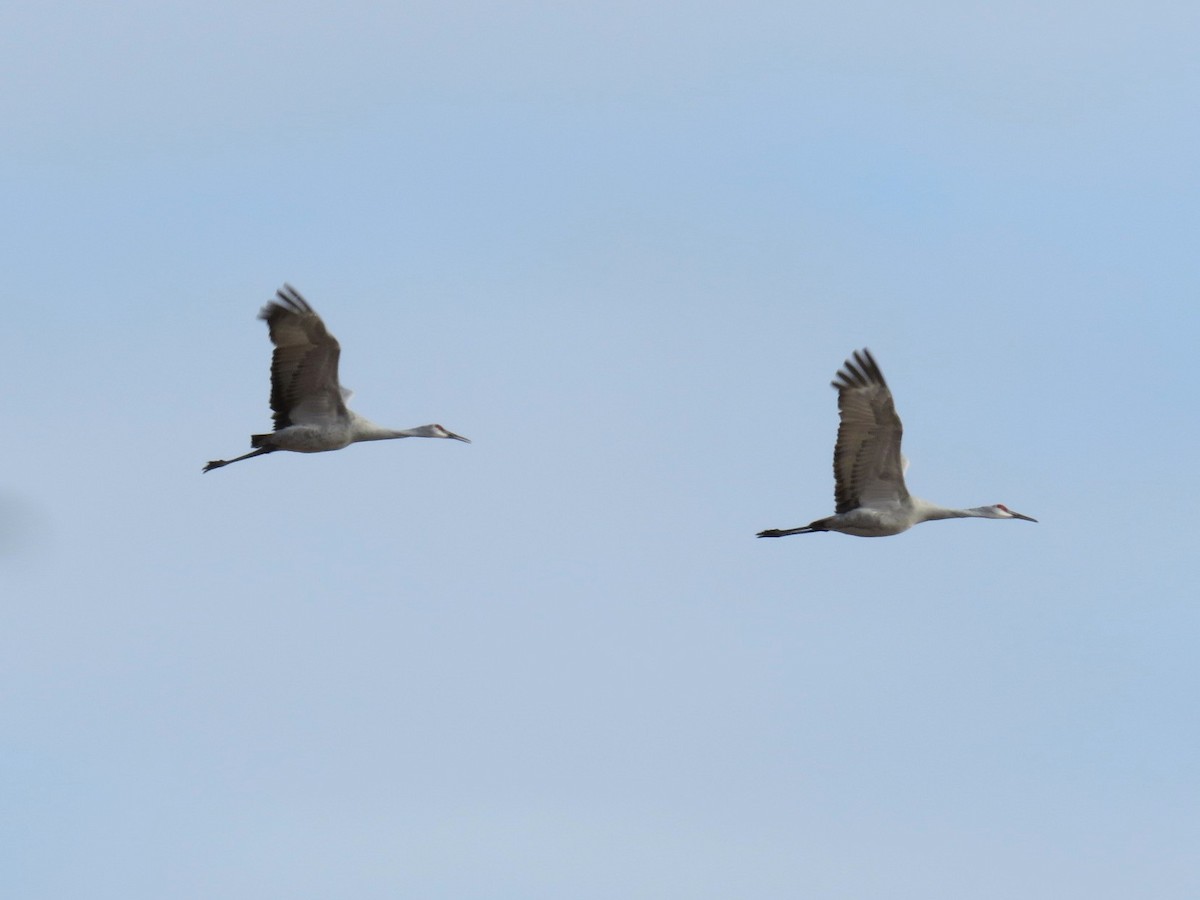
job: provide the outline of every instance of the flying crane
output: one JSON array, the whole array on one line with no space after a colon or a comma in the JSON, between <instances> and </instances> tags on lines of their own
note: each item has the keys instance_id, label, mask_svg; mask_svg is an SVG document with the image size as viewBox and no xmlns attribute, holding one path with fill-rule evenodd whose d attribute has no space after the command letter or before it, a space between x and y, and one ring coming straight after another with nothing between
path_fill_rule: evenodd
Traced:
<instances>
[{"instance_id":1,"label":"flying crane","mask_svg":"<svg viewBox=\"0 0 1200 900\"><path fill-rule=\"evenodd\" d=\"M202 470L206 472L239 461L281 450L308 453L339 450L355 442L413 437L448 438L470 443L469 439L434 424L403 430L383 429L345 406L351 392L341 386L338 379L339 343L327 330L321 319L295 289L285 284L257 316L267 322L270 338L275 347L272 360L270 405L273 411L274 433L251 435L251 452L233 459L209 461Z\"/></svg>"},{"instance_id":2,"label":"flying crane","mask_svg":"<svg viewBox=\"0 0 1200 900\"><path fill-rule=\"evenodd\" d=\"M757 533L760 538L829 531L865 537L887 536L901 533L916 524L932 520L968 517L1038 521L1030 517L1010 510L1002 504L964 509L944 508L910 495L903 480L908 461L901 454L902 424L895 411L892 395L871 353L865 349L848 358L831 385L837 390L840 421L834 455L836 514L805 526L787 529L770 529Z\"/></svg>"}]
</instances>

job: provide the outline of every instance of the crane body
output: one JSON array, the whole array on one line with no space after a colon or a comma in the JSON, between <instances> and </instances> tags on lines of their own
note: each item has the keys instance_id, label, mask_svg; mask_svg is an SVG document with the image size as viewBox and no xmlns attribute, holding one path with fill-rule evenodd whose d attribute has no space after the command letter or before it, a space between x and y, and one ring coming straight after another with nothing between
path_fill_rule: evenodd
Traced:
<instances>
[{"instance_id":1,"label":"crane body","mask_svg":"<svg viewBox=\"0 0 1200 900\"><path fill-rule=\"evenodd\" d=\"M275 347L272 360L270 401L275 425L274 432L251 435L252 452L229 460L212 460L203 468L204 473L236 462L281 450L310 453L338 450L356 442L414 437L447 438L469 443L469 439L435 424L400 430L384 428L349 409L345 402L352 394L338 382L339 344L301 295L286 283L261 311L259 317L268 323L270 337Z\"/></svg>"},{"instance_id":2,"label":"crane body","mask_svg":"<svg viewBox=\"0 0 1200 900\"><path fill-rule=\"evenodd\" d=\"M907 461L900 452L903 427L895 411L892 395L871 353L866 349L854 353L831 384L838 392L840 422L834 456L836 514L796 528L763 530L757 537L775 537L829 531L865 537L879 537L899 534L922 522L952 518L1018 519L1035 522L1033 518L1010 510L1002 504L961 509L942 507L909 494L904 479Z\"/></svg>"}]
</instances>

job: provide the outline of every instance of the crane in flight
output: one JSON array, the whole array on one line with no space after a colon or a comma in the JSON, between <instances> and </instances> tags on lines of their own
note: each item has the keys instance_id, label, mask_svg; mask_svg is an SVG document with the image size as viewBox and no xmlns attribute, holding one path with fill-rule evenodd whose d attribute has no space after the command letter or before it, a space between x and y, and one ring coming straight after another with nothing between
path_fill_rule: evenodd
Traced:
<instances>
[{"instance_id":1,"label":"crane in flight","mask_svg":"<svg viewBox=\"0 0 1200 900\"><path fill-rule=\"evenodd\" d=\"M469 439L434 424L403 430L383 429L345 406L351 392L341 386L338 379L339 343L327 330L321 319L295 289L286 283L258 314L268 325L270 338L275 347L272 360L270 405L273 411L274 433L251 435L252 451L230 460L212 460L202 470L207 472L232 463L281 450L308 453L339 450L354 442L412 437L448 438L470 443Z\"/></svg>"},{"instance_id":2,"label":"crane in flight","mask_svg":"<svg viewBox=\"0 0 1200 900\"><path fill-rule=\"evenodd\" d=\"M964 509L944 508L910 495L903 480L908 461L901 454L902 424L895 411L892 395L871 353L865 349L848 358L831 385L837 390L840 421L834 455L836 514L813 522L806 526L787 529L770 529L757 533L759 538L830 531L865 537L889 536L903 532L916 524L939 519L971 517L1038 521L1030 517L1010 510L1002 504Z\"/></svg>"}]
</instances>

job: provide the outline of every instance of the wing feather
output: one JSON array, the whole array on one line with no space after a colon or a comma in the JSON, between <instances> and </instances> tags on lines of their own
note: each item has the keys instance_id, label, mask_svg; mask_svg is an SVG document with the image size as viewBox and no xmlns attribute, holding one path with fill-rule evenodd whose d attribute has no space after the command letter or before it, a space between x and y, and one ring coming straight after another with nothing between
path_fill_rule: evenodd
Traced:
<instances>
[{"instance_id":1,"label":"wing feather","mask_svg":"<svg viewBox=\"0 0 1200 900\"><path fill-rule=\"evenodd\" d=\"M892 395L870 351L855 351L831 384L838 392L840 421L834 455L836 513L844 513L862 506L890 506L906 500L909 496L904 481L904 464L900 449L903 431L901 422L895 411Z\"/></svg>"},{"instance_id":2,"label":"wing feather","mask_svg":"<svg viewBox=\"0 0 1200 900\"><path fill-rule=\"evenodd\" d=\"M295 289L286 283L260 312L259 317L267 322L271 341L275 346L272 360L270 400L276 431L294 424L324 424L348 414L338 379L339 343L327 330L322 320Z\"/></svg>"}]
</instances>

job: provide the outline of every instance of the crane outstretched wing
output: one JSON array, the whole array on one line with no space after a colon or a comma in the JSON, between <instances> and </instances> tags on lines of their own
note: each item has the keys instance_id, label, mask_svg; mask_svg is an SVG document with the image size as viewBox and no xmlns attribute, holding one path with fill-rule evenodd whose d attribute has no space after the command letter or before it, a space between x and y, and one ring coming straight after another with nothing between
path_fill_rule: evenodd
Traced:
<instances>
[{"instance_id":1,"label":"crane outstretched wing","mask_svg":"<svg viewBox=\"0 0 1200 900\"><path fill-rule=\"evenodd\" d=\"M895 411L892 395L871 353L865 349L855 352L838 373L832 385L838 392L840 420L834 458L836 512L840 514L862 506L889 506L905 500L908 494L904 481L905 464L901 454L902 424Z\"/></svg>"},{"instance_id":2,"label":"crane outstretched wing","mask_svg":"<svg viewBox=\"0 0 1200 900\"><path fill-rule=\"evenodd\" d=\"M343 392L338 381L339 343L327 330L321 319L295 289L286 283L260 312L259 317L267 322L271 341L275 344L271 372L271 404L276 431L294 424L322 424L347 415Z\"/></svg>"}]
</instances>

